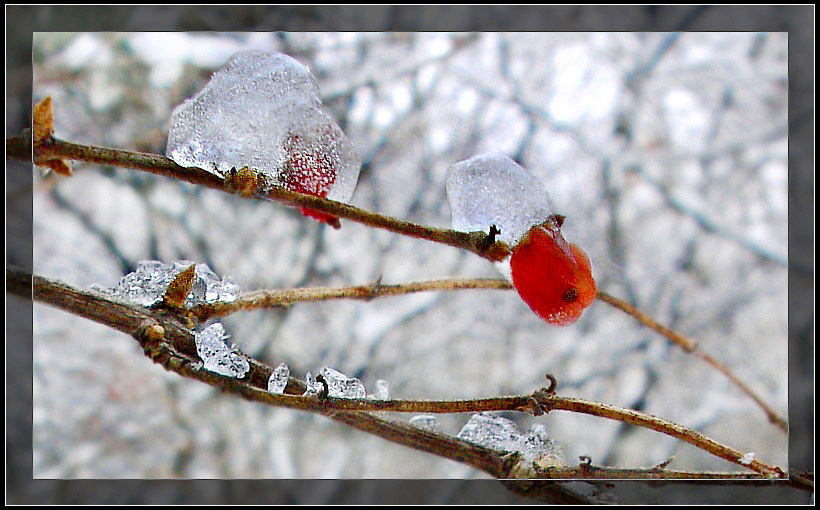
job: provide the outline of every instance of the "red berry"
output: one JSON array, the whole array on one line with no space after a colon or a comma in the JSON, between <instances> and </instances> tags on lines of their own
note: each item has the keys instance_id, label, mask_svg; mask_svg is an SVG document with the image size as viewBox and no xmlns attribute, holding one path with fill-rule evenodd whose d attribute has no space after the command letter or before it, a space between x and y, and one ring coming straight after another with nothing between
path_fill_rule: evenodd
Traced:
<instances>
[{"instance_id":1,"label":"red berry","mask_svg":"<svg viewBox=\"0 0 820 510\"><path fill-rule=\"evenodd\" d=\"M522 298L535 313L551 324L566 325L575 322L580 316L583 310L593 302L596 296L596 286L591 273L591 265L587 256L578 246L568 243L563 237L560 230L561 218L554 216L544 224L533 226L513 249L510 261L513 283Z\"/></svg>"},{"instance_id":2,"label":"red berry","mask_svg":"<svg viewBox=\"0 0 820 510\"><path fill-rule=\"evenodd\" d=\"M298 134L290 133L285 142L285 149L288 153L284 171L281 177L285 188L294 191L321 197L325 197L336 180L338 159L335 155L341 132L337 127L330 125L326 125L319 138L319 144L306 144ZM301 207L302 214L339 228L340 224L337 217L318 211Z\"/></svg>"}]
</instances>

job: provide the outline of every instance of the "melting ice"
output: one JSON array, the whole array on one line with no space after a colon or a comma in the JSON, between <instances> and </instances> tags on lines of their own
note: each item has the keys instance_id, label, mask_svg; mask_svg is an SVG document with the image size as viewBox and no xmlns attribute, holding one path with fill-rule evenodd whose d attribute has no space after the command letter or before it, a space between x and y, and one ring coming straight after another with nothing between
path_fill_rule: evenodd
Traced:
<instances>
[{"instance_id":1,"label":"melting ice","mask_svg":"<svg viewBox=\"0 0 820 510\"><path fill-rule=\"evenodd\" d=\"M189 261L178 261L168 264L158 261L151 260L140 262L136 271L125 275L114 289L106 289L95 285L96 289L142 306L150 306L162 300L168 286L180 272L190 267L193 263ZM191 291L187 297L185 303L188 307L203 303L228 302L235 300L240 292L239 288L230 277L219 278L205 263L196 263L194 282Z\"/></svg>"},{"instance_id":2,"label":"melting ice","mask_svg":"<svg viewBox=\"0 0 820 510\"><path fill-rule=\"evenodd\" d=\"M538 178L503 153L487 153L450 165L446 179L446 189L451 211L452 229L465 232L482 231L489 234L490 225L494 225L502 231L496 238L513 247L533 225L544 223L554 210L545 187Z\"/></svg>"},{"instance_id":3,"label":"melting ice","mask_svg":"<svg viewBox=\"0 0 820 510\"><path fill-rule=\"evenodd\" d=\"M544 426L539 424L533 426L527 434L523 434L513 421L486 413L474 414L456 437L491 449L508 452L519 452L526 458L534 461L546 457L563 459L563 455L558 444L548 435Z\"/></svg>"},{"instance_id":4,"label":"melting ice","mask_svg":"<svg viewBox=\"0 0 820 510\"><path fill-rule=\"evenodd\" d=\"M286 55L269 51L252 50L237 53L213 75L210 81L200 92L177 107L172 114L166 151L168 156L182 167L199 167L222 177L233 168L249 167L263 175L268 184L339 201L349 201L355 188L361 163L348 139L332 118L322 109L317 81L306 66Z\"/></svg>"},{"instance_id":5,"label":"melting ice","mask_svg":"<svg viewBox=\"0 0 820 510\"><path fill-rule=\"evenodd\" d=\"M243 378L250 368L248 361L238 353L232 351L226 344L224 340L226 336L224 328L221 323L215 323L194 335L197 353L202 360L204 369L229 377Z\"/></svg>"}]
</instances>

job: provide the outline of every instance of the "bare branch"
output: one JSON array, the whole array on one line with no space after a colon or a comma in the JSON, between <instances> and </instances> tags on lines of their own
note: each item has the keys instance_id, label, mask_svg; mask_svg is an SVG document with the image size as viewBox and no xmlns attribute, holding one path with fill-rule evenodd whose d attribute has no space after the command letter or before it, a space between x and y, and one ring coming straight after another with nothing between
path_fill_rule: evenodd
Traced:
<instances>
[{"instance_id":1,"label":"bare branch","mask_svg":"<svg viewBox=\"0 0 820 510\"><path fill-rule=\"evenodd\" d=\"M754 400L765 412L770 422L774 424L782 430L788 433L788 421L782 417L753 390L724 364L712 356L702 351L695 341L657 322L651 317L623 300L614 297L604 292L599 291L597 298L633 317L645 326L659 333L688 353L701 359L726 376L746 394Z\"/></svg>"},{"instance_id":2,"label":"bare branch","mask_svg":"<svg viewBox=\"0 0 820 510\"><path fill-rule=\"evenodd\" d=\"M306 388L303 382L291 378L283 395L266 392L267 379L272 371L271 367L250 358L251 370L244 380L229 378L204 370L198 359L189 320L184 314L160 305L149 309L111 299L93 292L80 290L59 282L38 276L32 276L18 269L8 269L7 274L7 288L17 295L28 297L28 282L32 285L34 299L127 333L137 339L149 357L169 370L253 400L276 406L318 413L392 441L466 463L500 478L509 477L512 467L508 458L500 453L445 435L424 430L405 423L380 419L369 413L378 411L452 413L509 410L540 413L556 410L575 412L611 419L651 429L687 442L709 453L772 478L785 478L788 474L778 467L766 464L741 452L679 425L641 412L578 399L555 396L555 380L550 376L550 388L541 389L530 395L454 401L425 401L350 399L333 398L319 395L303 395Z\"/></svg>"},{"instance_id":3,"label":"bare branch","mask_svg":"<svg viewBox=\"0 0 820 510\"><path fill-rule=\"evenodd\" d=\"M253 196L259 199L283 202L288 205L303 207L396 233L440 243L466 250L492 261L503 260L509 253L509 248L503 243L490 241L488 235L482 232L469 233L420 225L364 210L344 203L274 187L264 190L260 187ZM203 169L181 167L167 157L159 155L76 144L50 137L34 147L36 161L44 160L63 159L129 168L167 177L233 194L248 195L247 180L228 177L224 179ZM22 161L31 161L31 151L27 148L25 134L6 140L7 158Z\"/></svg>"}]
</instances>

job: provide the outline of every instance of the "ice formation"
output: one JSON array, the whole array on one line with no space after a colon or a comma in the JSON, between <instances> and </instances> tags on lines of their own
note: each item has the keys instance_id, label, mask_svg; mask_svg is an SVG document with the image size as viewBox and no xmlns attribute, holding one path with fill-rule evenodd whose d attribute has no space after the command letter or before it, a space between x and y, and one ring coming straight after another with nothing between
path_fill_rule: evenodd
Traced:
<instances>
[{"instance_id":1,"label":"ice formation","mask_svg":"<svg viewBox=\"0 0 820 510\"><path fill-rule=\"evenodd\" d=\"M527 434L523 434L513 421L486 413L474 414L458 434L458 438L467 441L495 450L507 452L518 452L526 459L534 461L546 458L564 459L559 445L548 435L544 426L539 424L533 426Z\"/></svg>"},{"instance_id":2,"label":"ice formation","mask_svg":"<svg viewBox=\"0 0 820 510\"><path fill-rule=\"evenodd\" d=\"M204 369L229 377L243 378L250 369L249 362L241 355L231 350L226 344L224 340L226 336L224 328L221 323L215 323L195 334L195 341L197 352L203 363Z\"/></svg>"},{"instance_id":3,"label":"ice formation","mask_svg":"<svg viewBox=\"0 0 820 510\"><path fill-rule=\"evenodd\" d=\"M487 153L451 165L447 172L446 189L451 211L452 229L465 232L480 231L488 233L491 225L495 225L501 232L496 238L513 247L531 227L547 220L554 210L546 189L541 181L506 155L499 153Z\"/></svg>"},{"instance_id":4,"label":"ice formation","mask_svg":"<svg viewBox=\"0 0 820 510\"><path fill-rule=\"evenodd\" d=\"M288 382L289 374L289 369L286 363L282 362L271 374L268 380L267 390L271 393L278 394L283 394Z\"/></svg>"},{"instance_id":5,"label":"ice formation","mask_svg":"<svg viewBox=\"0 0 820 510\"><path fill-rule=\"evenodd\" d=\"M319 374L328 386L328 396L332 397L354 399L366 398L366 389L359 379L355 378L350 378L338 371L327 367L320 368ZM315 379L309 371L306 377L307 390L304 394L314 394L319 393L323 390L324 386L318 379L318 375Z\"/></svg>"},{"instance_id":6,"label":"ice formation","mask_svg":"<svg viewBox=\"0 0 820 510\"><path fill-rule=\"evenodd\" d=\"M210 81L200 92L177 107L171 116L166 154L180 166L201 168L223 177L234 168L247 167L263 176L266 184L340 201L347 201L351 198L358 178L361 162L348 139L332 118L322 108L317 81L308 68L289 56L271 51L252 50L237 53L213 75ZM324 221L330 218L322 213L302 209L304 213Z\"/></svg>"},{"instance_id":7,"label":"ice formation","mask_svg":"<svg viewBox=\"0 0 820 510\"><path fill-rule=\"evenodd\" d=\"M448 170L446 188L451 210L453 229L466 232L481 231L488 233L493 225L500 231L495 238L512 247L511 256L496 264L499 271L512 282L521 297L536 314L551 324L564 325L574 322L596 297L596 288L589 259L579 247L566 241L561 231L564 218L554 213L547 191L537 178L504 154L491 153L477 156L453 165Z\"/></svg>"},{"instance_id":8,"label":"ice formation","mask_svg":"<svg viewBox=\"0 0 820 510\"><path fill-rule=\"evenodd\" d=\"M193 262L182 260L168 264L153 260L139 262L136 271L125 275L114 289L106 289L99 286L93 287L97 290L111 294L116 297L143 306L151 306L161 301L169 285L180 272L188 268ZM196 264L194 281L191 291L185 300L185 306L193 306L204 303L225 302L230 302L236 299L241 289L228 277L219 277L204 263Z\"/></svg>"},{"instance_id":9,"label":"ice formation","mask_svg":"<svg viewBox=\"0 0 820 510\"><path fill-rule=\"evenodd\" d=\"M744 454L739 460L740 463L744 465L751 465L751 464L755 457L755 453L754 452L751 452Z\"/></svg>"}]
</instances>

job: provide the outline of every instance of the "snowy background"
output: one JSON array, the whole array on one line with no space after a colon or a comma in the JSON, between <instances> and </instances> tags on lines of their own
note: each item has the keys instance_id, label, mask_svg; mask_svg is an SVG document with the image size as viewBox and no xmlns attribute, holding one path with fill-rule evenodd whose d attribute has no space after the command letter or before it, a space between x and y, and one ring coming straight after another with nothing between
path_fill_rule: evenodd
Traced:
<instances>
[{"instance_id":1,"label":"snowy background","mask_svg":"<svg viewBox=\"0 0 820 510\"><path fill-rule=\"evenodd\" d=\"M704 350L725 362L784 417L787 410L787 34L779 33L332 34L40 33L34 37L34 96L54 98L56 136L73 142L163 153L171 109L195 93L236 50L259 48L284 52L310 67L319 82L324 102L365 162L352 205L431 226L450 225L443 180L448 165L486 151L506 151L543 180L559 213L566 215L565 236L588 252L600 290L629 300L654 317L699 341ZM462 291L377 299L368 303L344 301L295 305L288 310L243 313L224 321L232 343L273 367L286 360L294 376L328 366L361 379L372 394L382 378L395 398L470 398L529 393L546 384L544 373L556 375L560 394L634 408L683 424L769 463L787 465L787 437L725 377L604 303L594 303L573 327L551 327L536 317L513 291ZM34 478L466 478L486 476L469 468L353 431L319 417L248 403L164 371L145 357L131 338L48 307L34 306ZM340 230L325 227L284 206L247 200L133 171L76 164L73 178L34 175L34 272L79 286L114 285L141 260L195 260L231 277L245 290L415 281L451 277L500 277L492 264L466 252L345 222ZM525 430L534 424L545 424L570 461L587 454L596 464L645 468L674 456L673 469L734 469L731 465L665 436L592 417L557 412L541 417L505 413ZM469 415L440 417L441 430L456 435Z\"/></svg>"}]
</instances>

